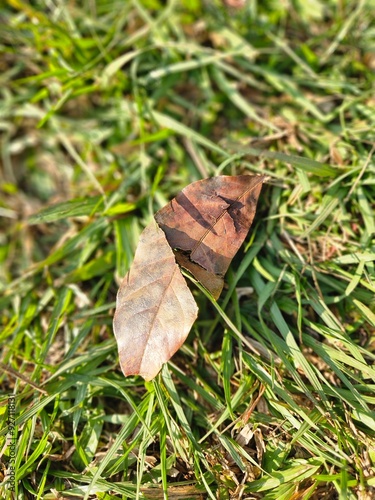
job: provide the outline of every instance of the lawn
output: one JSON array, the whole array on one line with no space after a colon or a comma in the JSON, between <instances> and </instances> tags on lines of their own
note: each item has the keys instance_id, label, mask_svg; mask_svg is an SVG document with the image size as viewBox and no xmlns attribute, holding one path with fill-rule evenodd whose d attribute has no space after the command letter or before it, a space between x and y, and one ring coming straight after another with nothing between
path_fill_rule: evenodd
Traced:
<instances>
[{"instance_id":1,"label":"lawn","mask_svg":"<svg viewBox=\"0 0 375 500\"><path fill-rule=\"evenodd\" d=\"M83 2L10 0L0 5L0 319L0 497L6 499L168 499L365 500L375 498L375 17L375 0L286 0L282 2L247 0L100 0ZM251 230L230 266L220 298L216 301L201 284L184 272L200 312L185 343L152 381L122 374L112 325L117 289L132 263L141 233L157 212L191 182L219 175L267 174Z\"/></svg>"}]
</instances>

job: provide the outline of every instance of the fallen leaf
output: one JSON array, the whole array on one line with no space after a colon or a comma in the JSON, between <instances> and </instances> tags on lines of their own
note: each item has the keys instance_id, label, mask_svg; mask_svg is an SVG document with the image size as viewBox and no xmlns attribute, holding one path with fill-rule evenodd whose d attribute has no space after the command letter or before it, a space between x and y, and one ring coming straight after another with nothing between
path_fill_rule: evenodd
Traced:
<instances>
[{"instance_id":1,"label":"fallen leaf","mask_svg":"<svg viewBox=\"0 0 375 500\"><path fill-rule=\"evenodd\" d=\"M115 336L117 341L121 368L125 376L132 375L140 375L148 381L155 377L161 368L183 344L197 316L198 308L183 276L175 260L174 254L166 239L164 232L153 222L145 228L141 235L132 266L122 282L118 291L116 309L113 325Z\"/></svg>"},{"instance_id":2,"label":"fallen leaf","mask_svg":"<svg viewBox=\"0 0 375 500\"><path fill-rule=\"evenodd\" d=\"M130 270L122 282L119 289L113 326L118 348L121 368L125 376L139 374L147 380L154 378L162 367L183 344L197 316L197 306L179 267L184 267L218 299L222 289L224 276L232 259L245 239L254 217L258 198L265 176L221 176L192 183L184 189L165 207L154 216L159 226L153 221L143 232Z\"/></svg>"},{"instance_id":3,"label":"fallen leaf","mask_svg":"<svg viewBox=\"0 0 375 500\"><path fill-rule=\"evenodd\" d=\"M242 176L219 176L195 182L184 188L171 202L156 213L155 219L164 232L170 245L174 250L177 262L191 272L193 276L207 288L216 299L220 295L223 285L223 278L234 256L242 244L248 232L253 220L260 191L266 176L240 175Z\"/></svg>"}]
</instances>

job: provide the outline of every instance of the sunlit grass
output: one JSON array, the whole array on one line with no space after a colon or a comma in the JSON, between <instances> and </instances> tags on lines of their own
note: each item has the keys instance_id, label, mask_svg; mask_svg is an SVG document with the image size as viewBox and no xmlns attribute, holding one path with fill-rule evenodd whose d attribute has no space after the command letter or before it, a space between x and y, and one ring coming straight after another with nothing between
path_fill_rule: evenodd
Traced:
<instances>
[{"instance_id":1,"label":"sunlit grass","mask_svg":"<svg viewBox=\"0 0 375 500\"><path fill-rule=\"evenodd\" d=\"M259 498L272 499L371 498L375 488L374 337L375 330L374 113L373 10L370 2L302 2L266 4L246 1L244 7L229 7L230 2L160 2L26 3L13 0L0 8L1 120L0 281L1 339L0 475L10 466L8 396L15 393L16 491L12 497L9 480L0 484L1 497L33 499L76 498ZM183 347L152 383L137 377L124 378L119 368L112 322L117 287L132 262L139 235L154 213L191 182L214 174L267 173L252 230L227 274L225 289L216 303L198 283L190 282L201 313Z\"/></svg>"}]
</instances>

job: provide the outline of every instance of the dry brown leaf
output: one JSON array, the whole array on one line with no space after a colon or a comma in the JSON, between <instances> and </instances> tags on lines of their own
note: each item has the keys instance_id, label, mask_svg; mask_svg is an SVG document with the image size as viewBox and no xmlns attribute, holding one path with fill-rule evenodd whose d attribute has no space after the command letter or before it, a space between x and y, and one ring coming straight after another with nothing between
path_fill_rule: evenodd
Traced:
<instances>
[{"instance_id":1,"label":"dry brown leaf","mask_svg":"<svg viewBox=\"0 0 375 500\"><path fill-rule=\"evenodd\" d=\"M265 176L220 176L192 183L184 189L165 207L156 214L155 218L161 229L153 222L142 233L131 269L121 284L117 297L117 303L113 326L118 345L120 364L124 375L140 375L147 380L154 378L162 367L183 344L197 316L197 306L177 263L185 268L217 298L221 293L224 275L232 259L245 239L254 217L258 198Z\"/></svg>"},{"instance_id":2,"label":"dry brown leaf","mask_svg":"<svg viewBox=\"0 0 375 500\"><path fill-rule=\"evenodd\" d=\"M164 232L153 222L142 232L131 268L123 280L118 292L116 310L113 325L118 347L121 368L125 376L132 375L140 375L148 381L155 377L162 367L183 344L197 316L198 308L183 276L177 264L172 250L166 239Z\"/></svg>"},{"instance_id":3,"label":"dry brown leaf","mask_svg":"<svg viewBox=\"0 0 375 500\"><path fill-rule=\"evenodd\" d=\"M170 246L174 249L177 262L191 272L212 294L216 299L220 295L223 285L223 278L234 256L242 244L248 232L253 220L259 195L266 176L258 176L243 175L239 176L219 176L195 182L187 186L167 205L157 212L155 219L165 233Z\"/></svg>"}]
</instances>

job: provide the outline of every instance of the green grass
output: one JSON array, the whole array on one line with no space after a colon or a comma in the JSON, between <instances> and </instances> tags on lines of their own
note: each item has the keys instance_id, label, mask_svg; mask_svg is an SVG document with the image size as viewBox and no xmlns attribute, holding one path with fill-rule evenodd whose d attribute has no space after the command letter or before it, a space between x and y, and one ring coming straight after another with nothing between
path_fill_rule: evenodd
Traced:
<instances>
[{"instance_id":1,"label":"green grass","mask_svg":"<svg viewBox=\"0 0 375 500\"><path fill-rule=\"evenodd\" d=\"M0 7L0 131L1 137L0 232L1 342L0 389L0 480L11 462L10 437L16 439L15 492L9 491L9 482L0 483L1 498L34 499L76 498L267 499L366 499L375 496L375 229L374 210L375 190L374 134L375 1L326 1L246 2L243 8L230 8L223 2L136 0L131 1L53 2L10 0ZM207 176L261 172L271 176L261 193L254 226L226 276L226 288L216 304L199 284L191 284L200 313L186 343L152 383L137 377L124 378L119 367L112 325L117 285L132 261L140 232L158 210L189 183ZM16 395L15 428L8 426L9 395ZM241 287L253 287L253 293L239 296Z\"/></svg>"}]
</instances>

